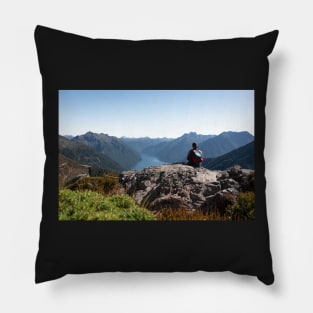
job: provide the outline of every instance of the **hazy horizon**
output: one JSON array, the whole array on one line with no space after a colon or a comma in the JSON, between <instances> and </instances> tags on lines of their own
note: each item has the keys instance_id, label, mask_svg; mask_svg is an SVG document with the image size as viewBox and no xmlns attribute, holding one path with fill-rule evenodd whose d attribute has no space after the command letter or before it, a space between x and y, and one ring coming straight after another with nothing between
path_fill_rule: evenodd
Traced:
<instances>
[{"instance_id":1,"label":"hazy horizon","mask_svg":"<svg viewBox=\"0 0 313 313\"><path fill-rule=\"evenodd\" d=\"M177 138L187 133L194 132L205 135L217 135L223 132L231 131L236 132L247 131L254 136L254 90L59 90L59 134L76 136L91 131L95 133L102 133L117 137L140 138L144 137L157 138Z\"/></svg>"},{"instance_id":2,"label":"hazy horizon","mask_svg":"<svg viewBox=\"0 0 313 313\"><path fill-rule=\"evenodd\" d=\"M74 137L84 135L89 132L99 134L103 134L108 135L113 137L122 138L136 139L141 138L160 139L176 139L186 134L195 133L198 135L208 135L217 136L225 132L237 132L231 130L220 132L222 133L214 134L209 134L193 132L187 132L182 134L177 137L157 137L143 136L139 137L121 136L116 136L112 134L100 132L100 133L95 132L91 130L89 130L84 133L76 134L60 134L62 133L58 134L64 137L69 136L70 136ZM254 136L254 135L247 131L249 133ZM246 131L241 131L244 132Z\"/></svg>"}]
</instances>

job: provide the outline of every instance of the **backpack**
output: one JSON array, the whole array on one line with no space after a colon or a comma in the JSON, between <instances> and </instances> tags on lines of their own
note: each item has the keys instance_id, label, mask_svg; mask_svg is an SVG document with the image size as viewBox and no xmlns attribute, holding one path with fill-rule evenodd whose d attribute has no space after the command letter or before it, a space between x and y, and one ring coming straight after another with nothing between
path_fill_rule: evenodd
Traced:
<instances>
[{"instance_id":1,"label":"backpack","mask_svg":"<svg viewBox=\"0 0 313 313\"><path fill-rule=\"evenodd\" d=\"M197 149L198 150L193 150L192 161L193 164L197 164L198 163L203 162L204 158L203 159L202 151Z\"/></svg>"}]
</instances>

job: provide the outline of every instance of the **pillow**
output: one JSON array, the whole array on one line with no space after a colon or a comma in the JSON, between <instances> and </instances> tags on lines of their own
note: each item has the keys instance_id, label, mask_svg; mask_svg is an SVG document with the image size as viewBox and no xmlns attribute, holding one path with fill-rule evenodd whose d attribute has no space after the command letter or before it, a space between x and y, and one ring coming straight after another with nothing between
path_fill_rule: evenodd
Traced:
<instances>
[{"instance_id":1,"label":"pillow","mask_svg":"<svg viewBox=\"0 0 313 313\"><path fill-rule=\"evenodd\" d=\"M230 271L238 274L253 275L269 286L274 280L269 242L265 192L265 164L263 155L265 136L265 105L269 65L267 56L272 52L278 35L277 30L256 37L201 41L181 40L141 40L92 39L40 26L35 28L35 39L42 78L44 139L46 156L39 247L36 263L35 282L40 283L72 274L112 271L171 272L212 271ZM186 155L194 150L202 150L203 159L187 164ZM145 158L147 154L150 161L144 165Z\"/></svg>"}]
</instances>

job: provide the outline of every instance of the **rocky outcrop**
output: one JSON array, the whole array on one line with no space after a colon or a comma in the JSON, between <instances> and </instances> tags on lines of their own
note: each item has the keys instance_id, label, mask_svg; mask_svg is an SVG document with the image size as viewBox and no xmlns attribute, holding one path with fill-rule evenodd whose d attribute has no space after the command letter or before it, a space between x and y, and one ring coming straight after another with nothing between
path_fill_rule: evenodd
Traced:
<instances>
[{"instance_id":1,"label":"rocky outcrop","mask_svg":"<svg viewBox=\"0 0 313 313\"><path fill-rule=\"evenodd\" d=\"M159 210L165 208L169 208L173 209L180 208L184 208L192 210L199 209L206 211L217 209L221 214L225 213L225 210L228 205L234 203L240 190L253 190L253 183L254 171L250 170L244 170L237 166L224 171L212 171L205 168L194 168L188 165L176 164L171 164L151 167L138 171L133 170L120 173L120 182L123 186L128 194L134 197L137 204L144 206L151 210Z\"/></svg>"},{"instance_id":2,"label":"rocky outcrop","mask_svg":"<svg viewBox=\"0 0 313 313\"><path fill-rule=\"evenodd\" d=\"M59 169L58 174L58 178L59 188L61 188L65 186L70 183L72 183L76 181L82 177L88 177L89 175L90 167L85 165L80 164L77 162L68 158L61 154L59 154L58 165Z\"/></svg>"}]
</instances>

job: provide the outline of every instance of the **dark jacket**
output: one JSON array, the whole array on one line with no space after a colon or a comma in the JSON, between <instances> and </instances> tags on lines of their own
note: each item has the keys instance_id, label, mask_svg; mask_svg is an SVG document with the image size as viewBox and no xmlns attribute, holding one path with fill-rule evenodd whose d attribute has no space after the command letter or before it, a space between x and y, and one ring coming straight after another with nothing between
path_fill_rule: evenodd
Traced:
<instances>
[{"instance_id":1,"label":"dark jacket","mask_svg":"<svg viewBox=\"0 0 313 313\"><path fill-rule=\"evenodd\" d=\"M198 149L191 149L188 153L187 157L188 163L188 164L196 167L200 166L203 160L202 151ZM201 154L201 158L197 157L195 153L196 152L197 152Z\"/></svg>"}]
</instances>

